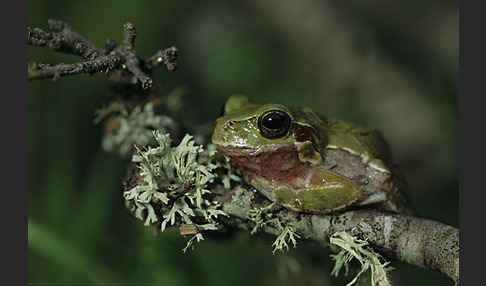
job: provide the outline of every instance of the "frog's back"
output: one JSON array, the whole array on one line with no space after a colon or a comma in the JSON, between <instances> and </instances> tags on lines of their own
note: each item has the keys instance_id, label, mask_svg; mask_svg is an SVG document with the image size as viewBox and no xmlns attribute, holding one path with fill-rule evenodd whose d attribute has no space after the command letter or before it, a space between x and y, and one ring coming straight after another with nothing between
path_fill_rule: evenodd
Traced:
<instances>
[{"instance_id":1,"label":"frog's back","mask_svg":"<svg viewBox=\"0 0 486 286\"><path fill-rule=\"evenodd\" d=\"M328 120L328 127L329 129L324 161L325 168L351 179L360 186L364 193L363 205L378 203L382 204L384 209L399 212L410 212L406 206L406 199L404 195L406 184L405 180L397 166L393 164L392 159L391 150L380 131L373 129L369 129L353 123L339 120Z\"/></svg>"},{"instance_id":2,"label":"frog's back","mask_svg":"<svg viewBox=\"0 0 486 286\"><path fill-rule=\"evenodd\" d=\"M340 148L354 154L359 155L365 160L372 160L377 159L382 161L386 165L383 167L387 167L391 164L392 158L390 149L381 132L375 129L369 129L350 122L339 120L329 120L328 123L329 128L328 137L326 148Z\"/></svg>"}]
</instances>

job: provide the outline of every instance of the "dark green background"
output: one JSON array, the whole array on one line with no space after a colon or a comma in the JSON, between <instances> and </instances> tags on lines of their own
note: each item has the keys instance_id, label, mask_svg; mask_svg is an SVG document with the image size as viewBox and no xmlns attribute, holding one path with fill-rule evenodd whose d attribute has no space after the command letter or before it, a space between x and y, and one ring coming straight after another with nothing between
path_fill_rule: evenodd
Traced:
<instances>
[{"instance_id":1,"label":"dark green background","mask_svg":"<svg viewBox=\"0 0 486 286\"><path fill-rule=\"evenodd\" d=\"M323 114L381 129L392 146L395 160L402 168L409 181L411 203L419 216L458 226L457 136L458 128L458 1L276 1L242 1L238 4L221 1L28 1L28 24L46 29L49 17L66 21L100 48L107 37L121 41L123 24L130 20L138 30L136 53L147 58L158 49L174 45L180 50L179 68L174 74L159 68L153 77L156 84L168 91L178 88L185 88L185 113L192 122L212 122L218 115L221 105L231 93L245 93L257 102L278 102L295 105L306 105ZM305 281L311 285L342 285L351 278L329 279L330 266L329 252L304 241L287 256L271 256L272 237L262 235L251 237L242 231L228 237L209 237L188 254L181 254L186 241L175 231L168 231L157 238L124 208L121 193L121 180L125 171L125 162L101 149L101 127L92 124L94 110L110 100L109 83L104 75L82 75L54 81L46 80L29 82L29 200L28 281L32 283L99 285L103 283L169 285L297 285ZM393 280L399 285L453 285L452 281L440 274L394 261ZM28 47L29 60L50 63L79 61L76 57L58 54L46 49ZM301 271L294 275L285 270L295 259L301 263Z\"/></svg>"}]
</instances>

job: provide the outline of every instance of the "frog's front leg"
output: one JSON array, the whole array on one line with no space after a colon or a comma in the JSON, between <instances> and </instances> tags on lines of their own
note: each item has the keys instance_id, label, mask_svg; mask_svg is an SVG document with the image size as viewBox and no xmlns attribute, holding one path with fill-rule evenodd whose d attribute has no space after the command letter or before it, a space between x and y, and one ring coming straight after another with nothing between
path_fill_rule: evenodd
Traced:
<instances>
[{"instance_id":1,"label":"frog's front leg","mask_svg":"<svg viewBox=\"0 0 486 286\"><path fill-rule=\"evenodd\" d=\"M297 188L285 185L280 186L274 190L276 202L290 208L298 211L314 213L326 213L343 208L357 201L362 197L362 193L359 187L351 180L342 176L333 173L319 166L317 166L311 169L302 187Z\"/></svg>"}]
</instances>

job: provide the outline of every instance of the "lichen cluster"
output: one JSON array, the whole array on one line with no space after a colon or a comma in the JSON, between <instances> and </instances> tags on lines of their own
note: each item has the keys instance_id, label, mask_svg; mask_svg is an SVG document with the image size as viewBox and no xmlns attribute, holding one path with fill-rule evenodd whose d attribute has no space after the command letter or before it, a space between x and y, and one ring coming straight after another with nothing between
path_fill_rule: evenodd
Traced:
<instances>
[{"instance_id":1,"label":"lichen cluster","mask_svg":"<svg viewBox=\"0 0 486 286\"><path fill-rule=\"evenodd\" d=\"M358 280L362 274L369 270L371 271L371 286L392 286L391 282L388 277L387 273L393 269L388 266L390 262L383 261L383 257L374 251L366 240L363 240L349 233L342 231L333 234L330 239L330 244L338 246L341 250L335 255L331 255L331 258L335 261L335 265L330 275L337 276L344 266L346 276L348 272L350 263L354 258L360 263L361 267L360 271L355 276L346 286L351 286L358 282Z\"/></svg>"},{"instance_id":2,"label":"lichen cluster","mask_svg":"<svg viewBox=\"0 0 486 286\"><path fill-rule=\"evenodd\" d=\"M216 176L213 172L218 166L211 160L207 160L203 163L198 162L198 156L203 155L210 157L214 156L214 151L204 151L202 146L195 145L192 136L186 135L177 146L171 146L172 142L170 136L159 131L154 131L153 136L157 144L156 148L148 146L143 148L136 147L136 151L131 160L137 164L139 175L142 179L141 183L124 192L124 197L130 210L148 226L159 222L162 233L167 227L177 224L184 224L196 226L197 231L188 242L187 250L194 240L199 241L203 239L201 231L214 230L218 229L218 223L216 219L220 216L228 216L220 208L219 204L209 199L211 192L208 188L208 184L213 182Z\"/></svg>"},{"instance_id":3,"label":"lichen cluster","mask_svg":"<svg viewBox=\"0 0 486 286\"><path fill-rule=\"evenodd\" d=\"M273 215L271 211L274 206L276 206L276 202L274 202L265 207L259 208L253 208L249 211L248 215L249 219L255 223L255 224L251 232L252 235L257 233L261 229L262 229L266 226L274 228L279 233L277 237L272 245L273 249L272 253L275 254L281 252L288 251L289 247L288 242L293 244L294 249L297 245L296 238L300 238L300 237L291 226L283 224L278 217Z\"/></svg>"},{"instance_id":4,"label":"lichen cluster","mask_svg":"<svg viewBox=\"0 0 486 286\"><path fill-rule=\"evenodd\" d=\"M147 144L153 139L152 130L165 130L168 128L176 128L177 124L173 119L165 115L156 115L154 112L154 104L150 101L142 107L138 105L129 112L122 103L115 101L106 107L98 110L95 117L94 122L98 123L112 115L116 114L115 120L117 126L108 132L106 132L102 142L102 146L105 151L112 152L118 152L123 158L131 152L134 145L143 146Z\"/></svg>"},{"instance_id":5,"label":"lichen cluster","mask_svg":"<svg viewBox=\"0 0 486 286\"><path fill-rule=\"evenodd\" d=\"M297 245L296 238L300 238L300 237L291 226L286 225L288 226L283 227L281 224L280 227L281 232L279 234L272 245L273 249L273 254L280 252L288 251L290 246L286 243L290 241L295 249Z\"/></svg>"}]
</instances>

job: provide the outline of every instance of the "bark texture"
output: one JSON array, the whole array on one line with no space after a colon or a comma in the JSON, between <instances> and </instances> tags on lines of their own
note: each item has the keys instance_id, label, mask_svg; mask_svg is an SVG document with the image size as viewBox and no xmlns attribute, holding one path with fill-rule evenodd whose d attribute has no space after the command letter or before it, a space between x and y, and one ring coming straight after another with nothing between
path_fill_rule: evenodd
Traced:
<instances>
[{"instance_id":1,"label":"bark texture","mask_svg":"<svg viewBox=\"0 0 486 286\"><path fill-rule=\"evenodd\" d=\"M358 230L358 234L386 256L428 269L437 270L447 275L456 282L459 282L459 230L451 226L435 221L401 214L389 213L373 210L353 210L337 214L327 215L300 214L281 207L274 215L278 216L282 221L291 226L303 237L321 243L328 244L331 234L342 231ZM248 194L248 190L238 187L237 188L219 198L224 210L233 217L241 219L240 226L251 230L252 223L248 216L249 211L254 207L269 204L261 196L255 193ZM270 234L277 234L277 230L269 227L263 227L264 231Z\"/></svg>"}]
</instances>

